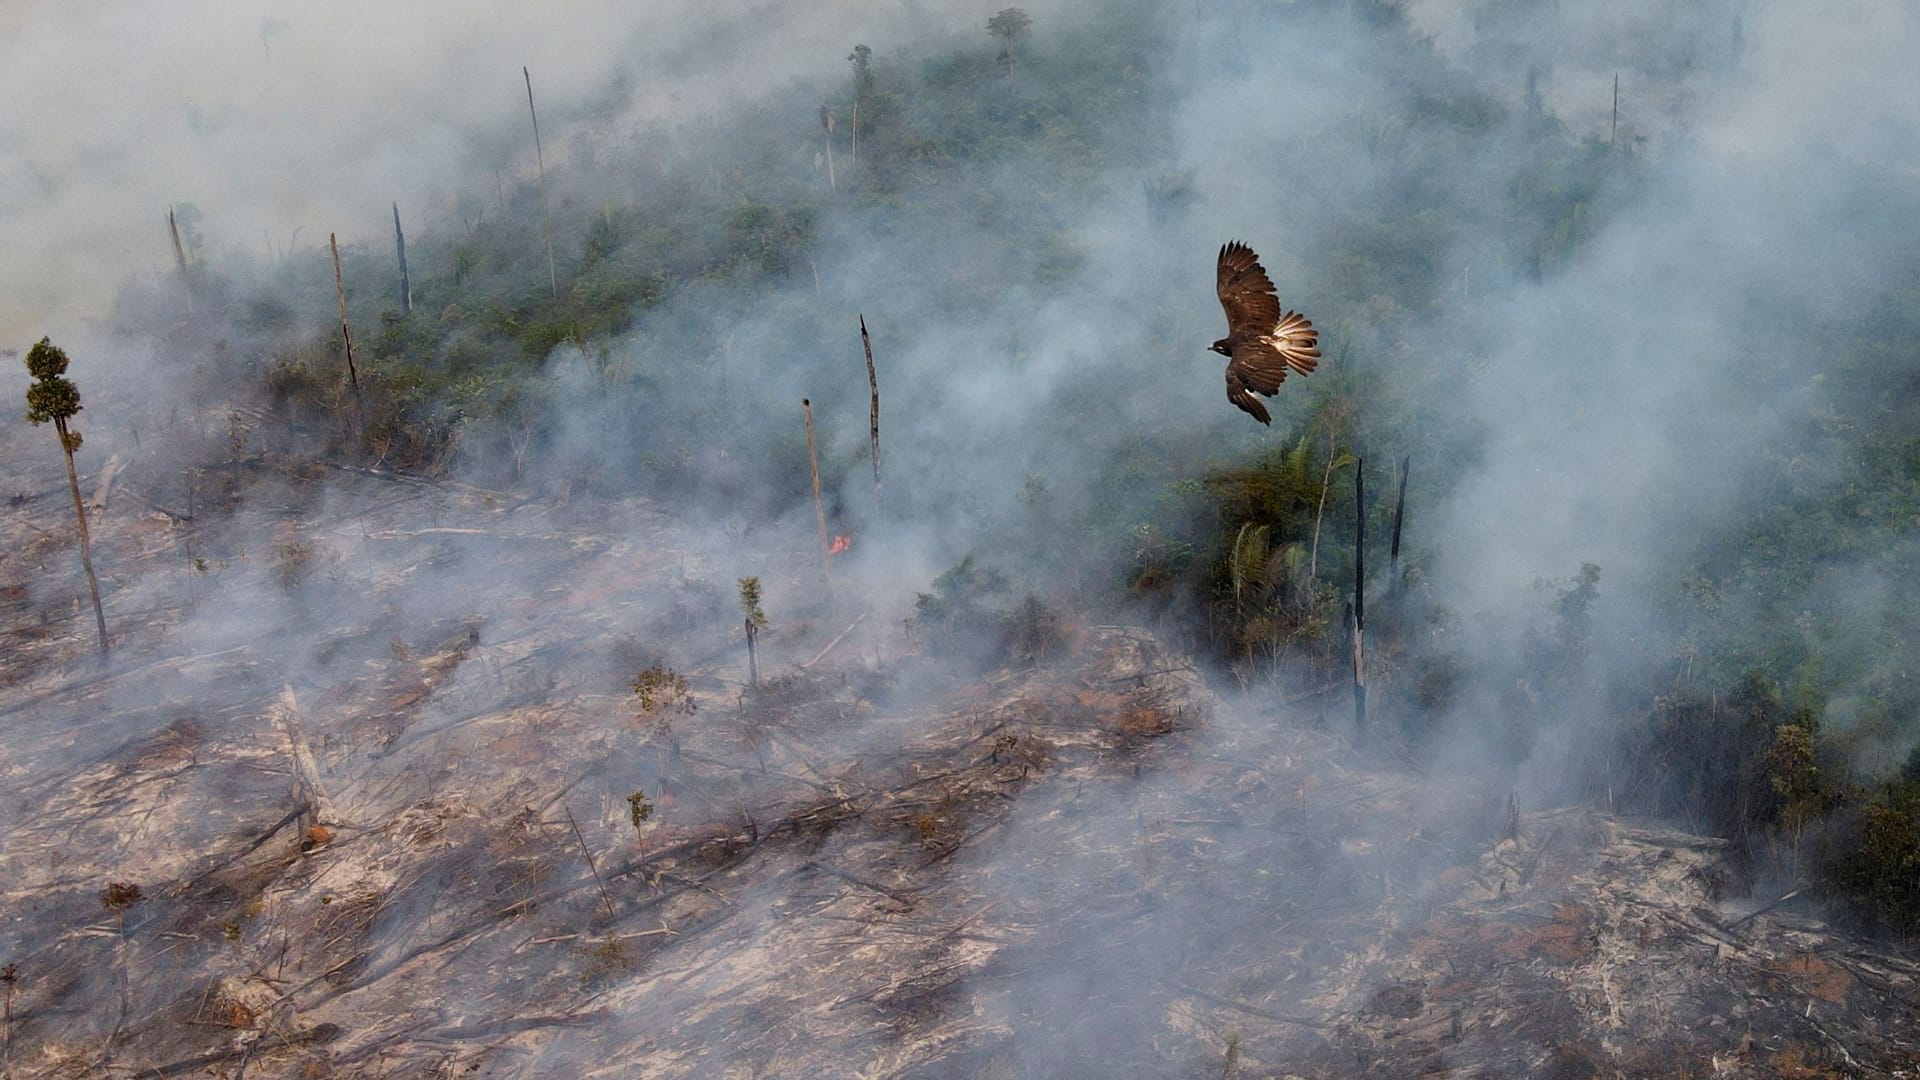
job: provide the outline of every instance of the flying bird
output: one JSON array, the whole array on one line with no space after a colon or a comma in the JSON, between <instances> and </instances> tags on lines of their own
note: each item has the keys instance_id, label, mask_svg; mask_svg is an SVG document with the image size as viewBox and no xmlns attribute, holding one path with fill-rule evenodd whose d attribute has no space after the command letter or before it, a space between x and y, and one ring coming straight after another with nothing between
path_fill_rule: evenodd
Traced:
<instances>
[{"instance_id":1,"label":"flying bird","mask_svg":"<svg viewBox=\"0 0 1920 1080\"><path fill-rule=\"evenodd\" d=\"M1295 311L1282 312L1272 283L1253 250L1237 241L1223 245L1218 256L1216 289L1228 322L1228 335L1210 345L1211 350L1230 358L1225 373L1228 400L1263 424L1270 424L1270 414L1255 394L1274 396L1290 370L1304 376L1315 370L1321 353L1313 323Z\"/></svg>"}]
</instances>

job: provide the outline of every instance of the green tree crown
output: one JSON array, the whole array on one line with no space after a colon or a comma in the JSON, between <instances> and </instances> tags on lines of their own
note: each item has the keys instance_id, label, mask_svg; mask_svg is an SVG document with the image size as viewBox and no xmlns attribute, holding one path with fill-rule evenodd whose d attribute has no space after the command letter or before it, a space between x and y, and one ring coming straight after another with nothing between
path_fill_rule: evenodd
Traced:
<instances>
[{"instance_id":1,"label":"green tree crown","mask_svg":"<svg viewBox=\"0 0 1920 1080\"><path fill-rule=\"evenodd\" d=\"M1005 40L1006 48L1010 51L1018 39L1028 31L1032 23L1030 16L1022 8L1010 7L999 12L988 21L987 28L992 35Z\"/></svg>"},{"instance_id":2,"label":"green tree crown","mask_svg":"<svg viewBox=\"0 0 1920 1080\"><path fill-rule=\"evenodd\" d=\"M28 421L36 425L52 421L64 421L83 409L77 385L63 376L70 362L64 350L52 345L49 338L44 338L30 349L25 361L28 370L36 381L27 389Z\"/></svg>"},{"instance_id":3,"label":"green tree crown","mask_svg":"<svg viewBox=\"0 0 1920 1080\"><path fill-rule=\"evenodd\" d=\"M1009 44L1030 28L1032 20L1024 10L1016 7L1010 7L1001 11L989 20L987 26L991 34L1007 40Z\"/></svg>"},{"instance_id":4,"label":"green tree crown","mask_svg":"<svg viewBox=\"0 0 1920 1080\"><path fill-rule=\"evenodd\" d=\"M739 579L739 601L740 607L748 622L752 623L756 629L765 629L768 625L768 619L761 607L761 584L758 576Z\"/></svg>"},{"instance_id":5,"label":"green tree crown","mask_svg":"<svg viewBox=\"0 0 1920 1080\"><path fill-rule=\"evenodd\" d=\"M69 358L63 349L52 345L49 338L45 337L31 348L25 361L31 375L38 380L63 375L69 366Z\"/></svg>"}]
</instances>

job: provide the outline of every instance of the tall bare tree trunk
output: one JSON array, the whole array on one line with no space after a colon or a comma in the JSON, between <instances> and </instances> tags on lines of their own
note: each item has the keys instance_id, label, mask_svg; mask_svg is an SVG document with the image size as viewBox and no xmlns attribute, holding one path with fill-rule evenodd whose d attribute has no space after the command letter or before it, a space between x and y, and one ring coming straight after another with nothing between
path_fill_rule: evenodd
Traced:
<instances>
[{"instance_id":1,"label":"tall bare tree trunk","mask_svg":"<svg viewBox=\"0 0 1920 1080\"><path fill-rule=\"evenodd\" d=\"M823 576L830 592L832 588L831 561L831 548L824 513L821 482L818 464L810 399L803 398L803 409L805 420L811 476L812 495L816 511L820 545L823 561Z\"/></svg>"},{"instance_id":2,"label":"tall bare tree trunk","mask_svg":"<svg viewBox=\"0 0 1920 1080\"><path fill-rule=\"evenodd\" d=\"M1364 457L1356 461L1355 484L1356 513L1355 560L1353 595L1353 668L1355 713L1358 738L1364 743L1368 735L1366 699L1366 673L1364 649L1365 519L1364 474Z\"/></svg>"},{"instance_id":3,"label":"tall bare tree trunk","mask_svg":"<svg viewBox=\"0 0 1920 1080\"><path fill-rule=\"evenodd\" d=\"M178 269L186 296L187 312L190 317L195 314L195 308L192 284L184 249L177 226L175 211L170 205L167 218Z\"/></svg>"},{"instance_id":4,"label":"tall bare tree trunk","mask_svg":"<svg viewBox=\"0 0 1920 1080\"><path fill-rule=\"evenodd\" d=\"M0 986L4 986L4 1032L0 1034L0 1069L10 1066L12 1040L13 1018L13 1001L18 974L18 962L8 962L0 971Z\"/></svg>"},{"instance_id":5,"label":"tall bare tree trunk","mask_svg":"<svg viewBox=\"0 0 1920 1080\"><path fill-rule=\"evenodd\" d=\"M393 212L400 279L400 294L402 314L410 315L413 307L408 269L404 234L396 202L393 206Z\"/></svg>"},{"instance_id":6,"label":"tall bare tree trunk","mask_svg":"<svg viewBox=\"0 0 1920 1080\"><path fill-rule=\"evenodd\" d=\"M544 177L544 162L529 72L523 65L523 76L526 82L530 113L536 148L536 156L539 178L539 184L547 258L549 264L550 286L551 295L557 299L557 276L555 270L552 233Z\"/></svg>"},{"instance_id":7,"label":"tall bare tree trunk","mask_svg":"<svg viewBox=\"0 0 1920 1080\"><path fill-rule=\"evenodd\" d=\"M332 257L347 370L355 400L357 414L364 425L364 404L358 379L340 261L336 234L330 233L329 240Z\"/></svg>"},{"instance_id":8,"label":"tall bare tree trunk","mask_svg":"<svg viewBox=\"0 0 1920 1080\"><path fill-rule=\"evenodd\" d=\"M1317 580L1317 554L1326 504L1330 488L1332 474L1339 463L1336 441L1330 432L1329 439L1329 459L1323 474L1323 483L1316 515L1314 531L1310 547L1309 581Z\"/></svg>"},{"instance_id":9,"label":"tall bare tree trunk","mask_svg":"<svg viewBox=\"0 0 1920 1080\"><path fill-rule=\"evenodd\" d=\"M70 439L65 419L55 418L55 426L61 440L76 516L80 540L83 566L87 577L96 618L100 650L103 655L110 650L98 581L91 559L90 548L90 535L83 501L80 492Z\"/></svg>"},{"instance_id":10,"label":"tall bare tree trunk","mask_svg":"<svg viewBox=\"0 0 1920 1080\"><path fill-rule=\"evenodd\" d=\"M868 331L862 314L859 320L862 341L871 393L870 426L871 454L874 479L874 502L877 509L882 503L882 481L879 419L880 415L880 402L875 365Z\"/></svg>"},{"instance_id":11,"label":"tall bare tree trunk","mask_svg":"<svg viewBox=\"0 0 1920 1080\"><path fill-rule=\"evenodd\" d=\"M835 129L835 118L831 109L823 106L820 115L824 138L829 179L830 191L837 190L835 175L832 136Z\"/></svg>"},{"instance_id":12,"label":"tall bare tree trunk","mask_svg":"<svg viewBox=\"0 0 1920 1080\"><path fill-rule=\"evenodd\" d=\"M1396 498L1390 554L1390 572L1388 589L1396 588L1399 580L1397 566L1400 551L1405 501L1411 456L1403 456L1399 464L1399 474L1398 493Z\"/></svg>"},{"instance_id":13,"label":"tall bare tree trunk","mask_svg":"<svg viewBox=\"0 0 1920 1080\"><path fill-rule=\"evenodd\" d=\"M1333 466L1330 460L1323 477L1323 486L1316 515L1315 526L1310 548L1309 581L1317 580L1317 552L1326 501L1330 485Z\"/></svg>"}]
</instances>

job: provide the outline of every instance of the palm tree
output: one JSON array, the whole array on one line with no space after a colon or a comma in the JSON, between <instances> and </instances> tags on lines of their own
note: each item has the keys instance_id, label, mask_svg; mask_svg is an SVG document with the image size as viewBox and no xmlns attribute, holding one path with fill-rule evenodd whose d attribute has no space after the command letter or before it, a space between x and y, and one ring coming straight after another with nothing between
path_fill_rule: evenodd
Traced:
<instances>
[{"instance_id":1,"label":"palm tree","mask_svg":"<svg viewBox=\"0 0 1920 1080\"><path fill-rule=\"evenodd\" d=\"M1011 72L1015 45L1030 29L1032 21L1029 15L1020 8L1008 7L989 19L986 25L991 35L1002 40L1003 48L1000 58Z\"/></svg>"},{"instance_id":2,"label":"palm tree","mask_svg":"<svg viewBox=\"0 0 1920 1080\"><path fill-rule=\"evenodd\" d=\"M45 337L28 352L25 363L34 381L26 391L29 423L37 425L51 421L60 437L78 524L83 564L88 580L95 612L101 653L106 653L109 647L98 581L91 562L90 541L84 506L78 485L74 454L82 445L82 434L70 428L69 420L83 408L78 386L63 376L69 365L68 355Z\"/></svg>"}]
</instances>

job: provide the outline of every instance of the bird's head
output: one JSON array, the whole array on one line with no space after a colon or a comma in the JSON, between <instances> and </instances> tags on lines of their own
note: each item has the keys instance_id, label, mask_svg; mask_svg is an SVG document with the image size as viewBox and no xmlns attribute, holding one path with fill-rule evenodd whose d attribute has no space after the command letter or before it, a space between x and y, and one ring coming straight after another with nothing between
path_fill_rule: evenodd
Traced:
<instances>
[{"instance_id":1,"label":"bird's head","mask_svg":"<svg viewBox=\"0 0 1920 1080\"><path fill-rule=\"evenodd\" d=\"M1231 352L1228 343L1228 339L1223 338L1216 341L1209 346L1210 350L1225 356L1231 357Z\"/></svg>"}]
</instances>

